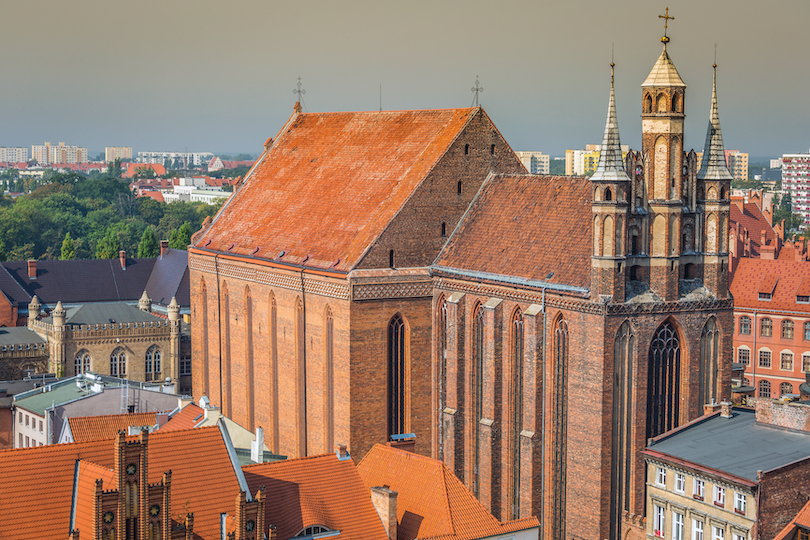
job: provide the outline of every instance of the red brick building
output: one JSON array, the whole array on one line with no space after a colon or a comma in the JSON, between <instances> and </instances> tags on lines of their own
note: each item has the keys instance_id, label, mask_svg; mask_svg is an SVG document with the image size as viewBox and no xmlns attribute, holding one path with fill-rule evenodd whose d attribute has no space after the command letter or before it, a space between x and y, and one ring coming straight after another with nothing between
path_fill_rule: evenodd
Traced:
<instances>
[{"instance_id":1,"label":"red brick building","mask_svg":"<svg viewBox=\"0 0 810 540\"><path fill-rule=\"evenodd\" d=\"M482 109L302 114L299 105L276 139L267 140L266 150L215 219L193 237L189 254L193 311L193 385L196 398L204 394L228 416L249 429L263 426L270 451L294 457L332 451L336 442L348 444L353 456L361 457L375 442L385 442L391 434L416 433L417 451L429 453L431 435L431 305L432 287L428 269L489 173L526 171ZM387 360L396 361L396 370L386 370Z\"/></svg>"},{"instance_id":2,"label":"red brick building","mask_svg":"<svg viewBox=\"0 0 810 540\"><path fill-rule=\"evenodd\" d=\"M591 179L500 174L487 180L431 270L434 280L434 418L433 449L497 517L511 519L532 515L539 517L543 539L645 537L645 464L639 452L651 438L702 415L702 404L730 397L732 334L732 303L727 282L730 174L725 164L715 91L702 168L697 170L695 152L683 152L685 87L665 48L642 87L642 152L629 154L623 164L612 86L599 166Z\"/></svg>"}]
</instances>

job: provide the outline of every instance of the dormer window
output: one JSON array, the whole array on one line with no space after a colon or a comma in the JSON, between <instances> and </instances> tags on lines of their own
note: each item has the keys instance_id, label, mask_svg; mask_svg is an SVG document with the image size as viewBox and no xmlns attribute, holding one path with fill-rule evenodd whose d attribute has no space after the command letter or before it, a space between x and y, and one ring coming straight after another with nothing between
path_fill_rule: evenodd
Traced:
<instances>
[{"instance_id":1,"label":"dormer window","mask_svg":"<svg viewBox=\"0 0 810 540\"><path fill-rule=\"evenodd\" d=\"M772 293L768 293L760 292L758 295L759 300L767 301L771 301L772 297Z\"/></svg>"},{"instance_id":2,"label":"dormer window","mask_svg":"<svg viewBox=\"0 0 810 540\"><path fill-rule=\"evenodd\" d=\"M324 526L320 525L313 525L303 528L299 533L294 536L297 537L305 537L314 535L324 533L332 532L332 530Z\"/></svg>"},{"instance_id":3,"label":"dormer window","mask_svg":"<svg viewBox=\"0 0 810 540\"><path fill-rule=\"evenodd\" d=\"M798 295L796 297L796 302L799 303L806 303L804 304L810 303L810 296Z\"/></svg>"}]
</instances>

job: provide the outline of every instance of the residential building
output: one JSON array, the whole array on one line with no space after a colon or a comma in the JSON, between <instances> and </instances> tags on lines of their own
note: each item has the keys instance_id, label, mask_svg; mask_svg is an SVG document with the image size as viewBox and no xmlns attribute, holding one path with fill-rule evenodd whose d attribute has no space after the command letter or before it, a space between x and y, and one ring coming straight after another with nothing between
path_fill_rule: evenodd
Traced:
<instances>
[{"instance_id":1,"label":"residential building","mask_svg":"<svg viewBox=\"0 0 810 540\"><path fill-rule=\"evenodd\" d=\"M566 175L590 175L594 173L598 165L601 152L602 145L590 144L583 150L566 150ZM622 159L625 158L629 150L629 145L621 145Z\"/></svg>"},{"instance_id":2,"label":"residential building","mask_svg":"<svg viewBox=\"0 0 810 540\"><path fill-rule=\"evenodd\" d=\"M87 442L97 440L108 440L115 439L119 431L123 431L130 435L136 435L144 429L150 432L157 430L160 424L168 420L168 411L154 412L128 413L71 417L63 419L62 430L58 438L58 444L64 444L78 442Z\"/></svg>"},{"instance_id":3,"label":"residential building","mask_svg":"<svg viewBox=\"0 0 810 540\"><path fill-rule=\"evenodd\" d=\"M19 380L37 374L47 373L49 366L49 349L45 340L37 334L23 327L0 327L0 379L5 380Z\"/></svg>"},{"instance_id":4,"label":"residential building","mask_svg":"<svg viewBox=\"0 0 810 540\"><path fill-rule=\"evenodd\" d=\"M667 540L701 539L724 540L746 540L774 538L801 509L810 496L810 488L804 480L810 473L810 410L809 406L756 398L755 410L732 407L730 403L707 406L708 414L690 423L653 438L642 452L646 465L646 538L661 538ZM735 441L745 446L743 451L728 441Z\"/></svg>"},{"instance_id":5,"label":"residential building","mask_svg":"<svg viewBox=\"0 0 810 540\"><path fill-rule=\"evenodd\" d=\"M111 147L105 147L105 162L109 163L114 161L117 159L125 160L123 159L129 159L131 160L133 156L132 147L115 146Z\"/></svg>"},{"instance_id":6,"label":"residential building","mask_svg":"<svg viewBox=\"0 0 810 540\"><path fill-rule=\"evenodd\" d=\"M769 260L743 258L739 261L731 286L731 292L735 300L734 313L736 321L734 336L735 361L745 365L744 385L753 387L758 397L771 398L800 394L799 385L805 382L805 373L810 372L810 263L805 261Z\"/></svg>"},{"instance_id":7,"label":"residential building","mask_svg":"<svg viewBox=\"0 0 810 540\"><path fill-rule=\"evenodd\" d=\"M748 180L749 174L749 157L748 153L744 153L737 150L726 150L727 165L735 180Z\"/></svg>"},{"instance_id":8,"label":"residential building","mask_svg":"<svg viewBox=\"0 0 810 540\"><path fill-rule=\"evenodd\" d=\"M10 449L14 447L15 422L14 421L13 401L15 395L21 393L55 382L55 378L51 374L23 380L8 380L0 382L0 450Z\"/></svg>"},{"instance_id":9,"label":"residential building","mask_svg":"<svg viewBox=\"0 0 810 540\"><path fill-rule=\"evenodd\" d=\"M11 163L27 162L29 153L27 147L0 147L0 162Z\"/></svg>"},{"instance_id":10,"label":"residential building","mask_svg":"<svg viewBox=\"0 0 810 540\"><path fill-rule=\"evenodd\" d=\"M151 170L155 176L162 176L166 174L166 169L162 163L143 163L139 162L137 163L126 163L122 176L124 178L134 178L141 171L147 171Z\"/></svg>"},{"instance_id":11,"label":"residential building","mask_svg":"<svg viewBox=\"0 0 810 540\"><path fill-rule=\"evenodd\" d=\"M31 154L33 159L37 161L39 165L64 164L85 163L89 161L87 148L72 146L66 146L64 142L60 142L55 146L49 142L45 142L44 145L32 145L32 149Z\"/></svg>"},{"instance_id":12,"label":"residential building","mask_svg":"<svg viewBox=\"0 0 810 540\"><path fill-rule=\"evenodd\" d=\"M532 174L549 174L550 170L550 155L539 152L519 151L515 153L525 168Z\"/></svg>"},{"instance_id":13,"label":"residential building","mask_svg":"<svg viewBox=\"0 0 810 540\"><path fill-rule=\"evenodd\" d=\"M782 165L782 159L780 158L776 158L774 159L770 159L769 164L770 168L773 169L781 169Z\"/></svg>"},{"instance_id":14,"label":"residential building","mask_svg":"<svg viewBox=\"0 0 810 540\"><path fill-rule=\"evenodd\" d=\"M793 212L800 215L803 220L801 227L804 230L810 223L810 153L804 154L784 154L782 157L782 195L790 195Z\"/></svg>"},{"instance_id":15,"label":"residential building","mask_svg":"<svg viewBox=\"0 0 810 540\"><path fill-rule=\"evenodd\" d=\"M210 152L176 152L154 151L137 152L137 162L142 163L161 164L169 168L175 169L180 168L198 167L208 162L214 155Z\"/></svg>"}]
</instances>

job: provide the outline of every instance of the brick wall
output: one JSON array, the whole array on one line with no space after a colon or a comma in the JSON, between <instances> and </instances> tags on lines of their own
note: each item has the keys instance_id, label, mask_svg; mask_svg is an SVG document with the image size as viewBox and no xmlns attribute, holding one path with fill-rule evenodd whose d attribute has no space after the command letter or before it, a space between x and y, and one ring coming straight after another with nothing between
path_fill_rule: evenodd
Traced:
<instances>
[{"instance_id":1,"label":"brick wall","mask_svg":"<svg viewBox=\"0 0 810 540\"><path fill-rule=\"evenodd\" d=\"M787 465L778 469L758 474L759 485L758 502L757 529L755 538L767 539L774 538L797 514L810 498L810 457Z\"/></svg>"},{"instance_id":2,"label":"brick wall","mask_svg":"<svg viewBox=\"0 0 810 540\"><path fill-rule=\"evenodd\" d=\"M753 404L755 408L757 422L761 422L791 429L806 431L810 431L810 406L799 403L784 403L777 400L765 398L749 398L749 405Z\"/></svg>"}]
</instances>

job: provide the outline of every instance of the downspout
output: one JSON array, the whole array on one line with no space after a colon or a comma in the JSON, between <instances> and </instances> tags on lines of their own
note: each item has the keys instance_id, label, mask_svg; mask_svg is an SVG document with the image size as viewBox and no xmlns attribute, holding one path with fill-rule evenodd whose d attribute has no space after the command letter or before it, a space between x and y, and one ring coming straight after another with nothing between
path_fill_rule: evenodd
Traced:
<instances>
[{"instance_id":1,"label":"downspout","mask_svg":"<svg viewBox=\"0 0 810 540\"><path fill-rule=\"evenodd\" d=\"M222 373L222 332L221 309L220 282L218 270L218 254L215 254L215 271L217 287L217 291L218 309L217 308L218 326L219 374L219 389L220 407L224 414L223 386ZM232 413L228 410L228 414Z\"/></svg>"},{"instance_id":2,"label":"downspout","mask_svg":"<svg viewBox=\"0 0 810 540\"><path fill-rule=\"evenodd\" d=\"M543 383L541 386L541 397L540 401L543 412L543 424L541 428L541 497L539 526L539 537L543 538L545 510L545 483L546 473L545 469L546 457L546 447L545 443L546 421L545 392L546 382L546 345L547 317L545 303L546 287L542 287L542 296L541 311L543 315L543 324L542 347L541 363L543 376Z\"/></svg>"},{"instance_id":3,"label":"downspout","mask_svg":"<svg viewBox=\"0 0 810 540\"><path fill-rule=\"evenodd\" d=\"M302 420L303 424L303 442L302 446L304 458L307 454L307 441L308 437L307 422L307 373L306 369L307 363L306 351L307 347L306 342L306 327L307 323L306 310L306 304L304 276L305 268L302 266L300 276L301 282L303 321L301 332L302 332L303 347L301 351L302 357L302 394L303 416ZM332 414L330 410L329 414Z\"/></svg>"},{"instance_id":4,"label":"downspout","mask_svg":"<svg viewBox=\"0 0 810 540\"><path fill-rule=\"evenodd\" d=\"M752 331L753 335L753 347L752 353L754 357L749 359L751 363L753 372L752 379L752 385L754 388L754 396L757 397L756 370L757 365L758 361L758 353L756 348L757 324L757 311L758 310L754 309L754 318ZM773 358L771 359L772 363L773 363Z\"/></svg>"}]
</instances>

